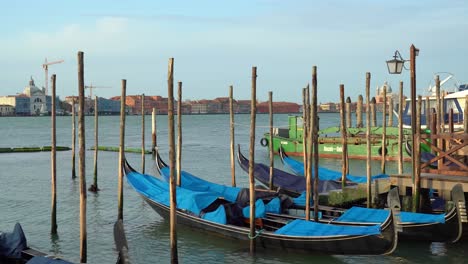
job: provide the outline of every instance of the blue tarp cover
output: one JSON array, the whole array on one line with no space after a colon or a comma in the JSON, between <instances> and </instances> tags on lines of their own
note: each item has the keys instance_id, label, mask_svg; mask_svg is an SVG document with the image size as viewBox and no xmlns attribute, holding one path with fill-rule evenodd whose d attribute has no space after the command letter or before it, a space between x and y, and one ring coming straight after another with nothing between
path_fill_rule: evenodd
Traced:
<instances>
[{"instance_id":1,"label":"blue tarp cover","mask_svg":"<svg viewBox=\"0 0 468 264\"><path fill-rule=\"evenodd\" d=\"M377 223L381 223L385 221L388 216L390 212L389 210L380 209L376 209L357 207L353 207L345 211L343 215L336 219L336 221L349 222L358 222ZM445 223L445 214L428 214L408 212L400 212L401 223Z\"/></svg>"},{"instance_id":2,"label":"blue tarp cover","mask_svg":"<svg viewBox=\"0 0 468 264\"><path fill-rule=\"evenodd\" d=\"M255 202L255 218L264 218L266 215L266 208L264 202L260 199ZM250 218L250 206L247 206L243 208L243 216L246 218Z\"/></svg>"},{"instance_id":3,"label":"blue tarp cover","mask_svg":"<svg viewBox=\"0 0 468 264\"><path fill-rule=\"evenodd\" d=\"M215 193L219 196L231 202L235 202L239 193L242 188L232 187L212 183L197 177L187 172L183 171L181 173L181 186L194 191L209 192ZM161 169L161 173L165 180L169 183L170 170L167 166Z\"/></svg>"},{"instance_id":4,"label":"blue tarp cover","mask_svg":"<svg viewBox=\"0 0 468 264\"><path fill-rule=\"evenodd\" d=\"M21 226L19 223L16 223L13 232L9 233L0 233L0 256L11 258L21 258L21 252L27 248L27 241Z\"/></svg>"},{"instance_id":5,"label":"blue tarp cover","mask_svg":"<svg viewBox=\"0 0 468 264\"><path fill-rule=\"evenodd\" d=\"M215 211L207 213L202 216L203 219L221 224L226 224L227 222L226 212L224 206L220 205Z\"/></svg>"},{"instance_id":6,"label":"blue tarp cover","mask_svg":"<svg viewBox=\"0 0 468 264\"><path fill-rule=\"evenodd\" d=\"M340 181L342 177L342 172L334 171L323 167L319 167L318 172L320 180L329 180ZM284 157L284 162L295 174L304 176L304 167L303 163L292 158L288 157ZM349 181L357 183L366 183L368 179L364 176L357 176L348 174L346 177ZM386 174L379 174L371 177L372 180L390 177Z\"/></svg>"},{"instance_id":7,"label":"blue tarp cover","mask_svg":"<svg viewBox=\"0 0 468 264\"><path fill-rule=\"evenodd\" d=\"M336 236L359 235L377 235L381 233L380 229L380 225L364 226L342 226L338 225L326 224L303 220L298 219L289 223L276 231L275 230L275 234L294 236Z\"/></svg>"}]
</instances>

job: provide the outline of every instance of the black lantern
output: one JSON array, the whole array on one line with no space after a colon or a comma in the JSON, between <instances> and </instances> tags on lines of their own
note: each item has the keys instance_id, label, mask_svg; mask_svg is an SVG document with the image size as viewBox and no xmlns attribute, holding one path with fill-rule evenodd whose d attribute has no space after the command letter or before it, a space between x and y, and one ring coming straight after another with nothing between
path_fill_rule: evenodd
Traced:
<instances>
[{"instance_id":1,"label":"black lantern","mask_svg":"<svg viewBox=\"0 0 468 264\"><path fill-rule=\"evenodd\" d=\"M402 70L404 67L405 60L403 59L398 51L399 50L396 50L392 60L388 60L386 61L389 73L392 74L401 74Z\"/></svg>"}]
</instances>

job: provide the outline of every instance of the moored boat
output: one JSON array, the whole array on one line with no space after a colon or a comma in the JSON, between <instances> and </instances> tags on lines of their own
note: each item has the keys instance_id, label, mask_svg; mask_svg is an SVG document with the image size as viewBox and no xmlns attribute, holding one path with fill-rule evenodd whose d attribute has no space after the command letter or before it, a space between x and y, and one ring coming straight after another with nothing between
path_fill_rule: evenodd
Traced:
<instances>
[{"instance_id":1,"label":"moored boat","mask_svg":"<svg viewBox=\"0 0 468 264\"><path fill-rule=\"evenodd\" d=\"M256 216L259 224L255 240L258 248L292 250L296 251L317 252L328 254L389 254L395 250L397 243L397 233L394 226L393 213L389 215L386 221L381 225L360 226L338 225L319 223L297 219L289 221L285 219L274 219L258 216L256 211ZM223 202L215 192L197 192L181 187L177 187L177 223L193 227L200 231L219 234L225 237L247 242L249 241L250 228L245 221L234 223L226 211L233 204L225 200ZM166 218L169 218L169 188L168 183L151 176L138 173L125 162L124 170L129 183L157 213Z\"/></svg>"}]
</instances>

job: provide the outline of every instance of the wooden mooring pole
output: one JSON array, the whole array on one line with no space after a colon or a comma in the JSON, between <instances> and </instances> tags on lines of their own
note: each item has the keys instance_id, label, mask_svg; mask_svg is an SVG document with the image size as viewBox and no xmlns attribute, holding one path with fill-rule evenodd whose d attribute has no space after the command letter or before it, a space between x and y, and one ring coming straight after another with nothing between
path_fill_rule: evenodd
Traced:
<instances>
[{"instance_id":1,"label":"wooden mooring pole","mask_svg":"<svg viewBox=\"0 0 468 264\"><path fill-rule=\"evenodd\" d=\"M370 104L371 120L371 127L376 127L377 122L376 121L376 101L375 97L372 97Z\"/></svg>"},{"instance_id":2,"label":"wooden mooring pole","mask_svg":"<svg viewBox=\"0 0 468 264\"><path fill-rule=\"evenodd\" d=\"M319 166L318 139L318 134L319 120L317 112L317 92L318 88L317 83L317 67L313 65L312 74L312 94L311 119L312 120L311 125L312 129L310 134L312 134L311 143L313 150L309 152L313 153L313 157L309 155L309 160L310 167L313 167L313 177L314 181L313 186L314 216L314 220L318 223L319 201L319 190L318 192L319 178L318 170ZM312 171L309 167L309 175L312 176ZM310 194L307 198L307 204L309 204ZM310 186L310 178L309 180L308 186Z\"/></svg>"},{"instance_id":3,"label":"wooden mooring pole","mask_svg":"<svg viewBox=\"0 0 468 264\"><path fill-rule=\"evenodd\" d=\"M76 102L74 97L72 100L72 179L75 179L76 177L76 167L75 169L76 163L76 122L75 117L76 113L75 106Z\"/></svg>"},{"instance_id":4,"label":"wooden mooring pole","mask_svg":"<svg viewBox=\"0 0 468 264\"><path fill-rule=\"evenodd\" d=\"M51 190L52 194L51 219L51 234L56 236L57 232L57 213L56 209L57 204L56 189L56 134L56 76L54 73L51 78L52 86L52 100L51 123L52 127L51 132L52 137L51 150Z\"/></svg>"},{"instance_id":5,"label":"wooden mooring pole","mask_svg":"<svg viewBox=\"0 0 468 264\"><path fill-rule=\"evenodd\" d=\"M273 140L273 92L269 90L268 96L269 94L269 128L270 136L269 140L270 144L269 151L270 157L269 182L269 186L270 190L273 190L273 180L274 160Z\"/></svg>"},{"instance_id":6,"label":"wooden mooring pole","mask_svg":"<svg viewBox=\"0 0 468 264\"><path fill-rule=\"evenodd\" d=\"M80 192L80 263L87 263L87 240L86 217L86 202L87 198L86 187L85 152L85 129L84 106L85 99L84 88L84 65L83 61L84 53L80 51L78 54L78 78L79 100L78 126L79 146L79 170Z\"/></svg>"},{"instance_id":7,"label":"wooden mooring pole","mask_svg":"<svg viewBox=\"0 0 468 264\"><path fill-rule=\"evenodd\" d=\"M95 149L94 150L94 172L93 183L89 189L89 190L93 192L97 192L99 190L98 187L98 145L98 98L99 97L95 96L94 106L95 128L95 140L94 145Z\"/></svg>"},{"instance_id":8,"label":"wooden mooring pole","mask_svg":"<svg viewBox=\"0 0 468 264\"><path fill-rule=\"evenodd\" d=\"M141 124L142 128L141 132L142 136L141 150L142 168L142 172L144 175L145 171L145 102L145 96L143 93L141 96L141 117L142 119Z\"/></svg>"},{"instance_id":9,"label":"wooden mooring pole","mask_svg":"<svg viewBox=\"0 0 468 264\"><path fill-rule=\"evenodd\" d=\"M426 96L425 99L425 109L426 125L426 129L430 129L432 126L431 114L430 101L429 96Z\"/></svg>"},{"instance_id":10,"label":"wooden mooring pole","mask_svg":"<svg viewBox=\"0 0 468 264\"><path fill-rule=\"evenodd\" d=\"M306 203L305 214L306 220L310 220L310 200L312 196L311 182L312 172L312 143L311 145L312 137L312 126L314 123L311 118L313 118L309 110L308 102L311 101L307 97L308 92L307 91L308 88L304 88L303 91L303 152L304 158L303 156L304 168L304 176L306 179ZM313 96L313 94L310 95Z\"/></svg>"},{"instance_id":11,"label":"wooden mooring pole","mask_svg":"<svg viewBox=\"0 0 468 264\"><path fill-rule=\"evenodd\" d=\"M157 111L155 107L153 107L152 112L152 153L153 157L155 156L156 152L156 138L157 140L156 133L156 117Z\"/></svg>"},{"instance_id":12,"label":"wooden mooring pole","mask_svg":"<svg viewBox=\"0 0 468 264\"><path fill-rule=\"evenodd\" d=\"M252 66L252 80L251 103L251 120L250 135L249 168L249 172L250 208L250 253L251 255L255 254L256 248L256 244L255 238L256 234L255 225L255 203L256 199L255 192L254 164L255 142L255 137L256 115L256 88L257 68Z\"/></svg>"},{"instance_id":13,"label":"wooden mooring pole","mask_svg":"<svg viewBox=\"0 0 468 264\"><path fill-rule=\"evenodd\" d=\"M442 112L443 114L443 102L441 102L440 87L440 80L439 75L435 76L436 96L436 114L437 112L436 119L436 134L439 135L443 132L441 122L442 124L441 120L443 117ZM442 139L438 139L435 143L439 149L442 149L443 139L441 138ZM442 168L443 166L443 159L439 159L437 162L438 164L438 168ZM440 155L439 152L438 155Z\"/></svg>"},{"instance_id":14,"label":"wooden mooring pole","mask_svg":"<svg viewBox=\"0 0 468 264\"><path fill-rule=\"evenodd\" d=\"M393 121L393 112L394 108L393 103L393 97L389 97L388 108L389 106L388 111L388 125L389 127L393 127L394 126Z\"/></svg>"},{"instance_id":15,"label":"wooden mooring pole","mask_svg":"<svg viewBox=\"0 0 468 264\"><path fill-rule=\"evenodd\" d=\"M464 133L467 134L468 134L468 94L465 98L464 115ZM468 164L468 155L466 155L465 158L465 164Z\"/></svg>"},{"instance_id":16,"label":"wooden mooring pole","mask_svg":"<svg viewBox=\"0 0 468 264\"><path fill-rule=\"evenodd\" d=\"M229 88L229 99L230 119L230 155L231 175L232 183L230 184L234 187L236 187L235 166L235 133L234 128L235 130L234 115L234 107L233 92L233 88L232 84Z\"/></svg>"},{"instance_id":17,"label":"wooden mooring pole","mask_svg":"<svg viewBox=\"0 0 468 264\"><path fill-rule=\"evenodd\" d=\"M362 114L363 106L363 99L362 95L359 95L358 98L356 110L356 127L358 128L362 128L363 126Z\"/></svg>"},{"instance_id":18,"label":"wooden mooring pole","mask_svg":"<svg viewBox=\"0 0 468 264\"><path fill-rule=\"evenodd\" d=\"M381 155L381 170L382 174L386 174L386 157L387 153L386 140L386 123L387 107L386 109L387 103L387 98L386 100L387 92L387 86L383 86L383 97L382 116L382 136Z\"/></svg>"},{"instance_id":19,"label":"wooden mooring pole","mask_svg":"<svg viewBox=\"0 0 468 264\"><path fill-rule=\"evenodd\" d=\"M370 81L371 75L368 71L366 74L366 130L367 152L366 172L367 178L367 208L371 208L372 204L371 189L371 140L370 129L371 125L370 122L371 116L370 118L371 113L370 94Z\"/></svg>"},{"instance_id":20,"label":"wooden mooring pole","mask_svg":"<svg viewBox=\"0 0 468 264\"><path fill-rule=\"evenodd\" d=\"M178 81L178 91L177 118L177 158L176 162L177 170L177 185L181 187L181 165L182 145L182 82Z\"/></svg>"},{"instance_id":21,"label":"wooden mooring pole","mask_svg":"<svg viewBox=\"0 0 468 264\"><path fill-rule=\"evenodd\" d=\"M175 147L174 114L174 95L173 88L174 90L173 71L174 59L170 57L168 65L168 130L169 152L170 183L170 241L171 259L171 263L178 263L177 243L176 220L177 203L176 196L176 190L175 167Z\"/></svg>"},{"instance_id":22,"label":"wooden mooring pole","mask_svg":"<svg viewBox=\"0 0 468 264\"><path fill-rule=\"evenodd\" d=\"M415 125L416 125L415 131L416 133L414 138L413 151L413 155L415 156L414 169L413 167L414 173L414 180L412 188L413 192L412 211L415 212L419 211L420 207L420 201L421 169L420 146L421 123L422 97L418 96L417 106L416 113L416 121Z\"/></svg>"},{"instance_id":23,"label":"wooden mooring pole","mask_svg":"<svg viewBox=\"0 0 468 264\"><path fill-rule=\"evenodd\" d=\"M351 98L348 96L346 99L346 107L345 111L346 115L346 126L347 128L351 128L352 127L351 112Z\"/></svg>"},{"instance_id":24,"label":"wooden mooring pole","mask_svg":"<svg viewBox=\"0 0 468 264\"><path fill-rule=\"evenodd\" d=\"M126 113L125 109L126 95L126 80L122 78L121 83L121 96L120 101L121 99L120 116L120 135L119 154L119 158L118 169L119 173L118 186L118 220L123 220L123 165L125 157L124 151L125 147L125 123Z\"/></svg>"},{"instance_id":25,"label":"wooden mooring pole","mask_svg":"<svg viewBox=\"0 0 468 264\"><path fill-rule=\"evenodd\" d=\"M308 95L307 89L309 88L303 88L303 94L302 92L303 102L303 137L302 135L303 141L303 155L304 171L304 175L307 179L308 165L309 167L308 157L307 152L308 154L308 144L310 144L310 142L308 136L308 123L309 125L308 119L310 115L309 116L308 109L309 111L307 93ZM306 218L308 221L308 211L307 213L308 207L306 207Z\"/></svg>"},{"instance_id":26,"label":"wooden mooring pole","mask_svg":"<svg viewBox=\"0 0 468 264\"><path fill-rule=\"evenodd\" d=\"M342 144L342 177L341 179L342 183L342 187L343 189L346 185L347 163L347 132L346 125L347 121L346 117L347 115L346 111L348 110L348 104L347 102L345 107L344 90L344 85L340 83L339 91L340 89L340 114L341 120L340 125Z\"/></svg>"},{"instance_id":27,"label":"wooden mooring pole","mask_svg":"<svg viewBox=\"0 0 468 264\"><path fill-rule=\"evenodd\" d=\"M403 172L403 117L402 119L404 104L403 87L403 83L404 82L400 81L399 92L399 98L398 119L398 173L401 175Z\"/></svg>"}]
</instances>

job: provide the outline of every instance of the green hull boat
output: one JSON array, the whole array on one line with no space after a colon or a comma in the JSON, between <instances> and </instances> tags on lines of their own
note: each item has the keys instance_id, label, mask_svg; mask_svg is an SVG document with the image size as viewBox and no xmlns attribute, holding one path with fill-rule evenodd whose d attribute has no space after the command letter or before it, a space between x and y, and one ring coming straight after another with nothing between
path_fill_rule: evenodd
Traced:
<instances>
[{"instance_id":1,"label":"green hull boat","mask_svg":"<svg viewBox=\"0 0 468 264\"><path fill-rule=\"evenodd\" d=\"M274 128L273 141L270 145L270 133L265 133L260 142L262 146L268 147L272 146L275 153L279 153L280 146L287 155L298 156L303 156L303 129L301 116L289 116L289 128ZM330 127L319 131L319 156L326 158L342 158L343 145L339 127ZM353 159L367 159L367 151L366 128L347 128L348 135L347 140L348 158ZM385 160L398 160L398 127L386 127ZM381 160L382 156L382 127L371 127L371 158L377 160ZM404 161L411 161L411 158L404 149L404 144L407 140L411 140L411 129L403 129L403 144L402 148ZM426 147L422 146L423 150Z\"/></svg>"}]
</instances>

